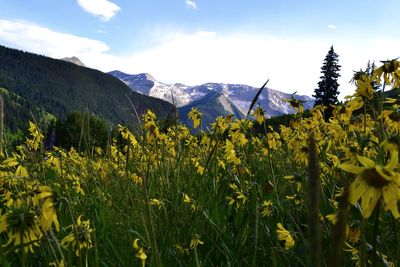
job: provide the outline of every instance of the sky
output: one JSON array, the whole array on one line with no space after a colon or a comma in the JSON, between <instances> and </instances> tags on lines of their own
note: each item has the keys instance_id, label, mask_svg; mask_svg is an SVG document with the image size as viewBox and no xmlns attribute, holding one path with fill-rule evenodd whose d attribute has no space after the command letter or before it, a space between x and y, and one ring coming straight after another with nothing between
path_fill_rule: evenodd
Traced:
<instances>
[{"instance_id":1,"label":"sky","mask_svg":"<svg viewBox=\"0 0 400 267\"><path fill-rule=\"evenodd\" d=\"M355 86L349 83L355 70L365 67L369 59L379 65L381 61L400 57L400 28L397 20L400 1L396 0L321 0L317 1L305 0L98 0L0 0L0 45L57 58L77 56L86 66L104 71L120 70L130 74L149 73L159 81L167 83L180 83L195 85L212 82L243 84L259 87L269 78L268 87L285 92L312 95L320 79L322 63L331 45L339 56L339 63L342 67L339 82L340 99L353 93Z\"/></svg>"}]
</instances>

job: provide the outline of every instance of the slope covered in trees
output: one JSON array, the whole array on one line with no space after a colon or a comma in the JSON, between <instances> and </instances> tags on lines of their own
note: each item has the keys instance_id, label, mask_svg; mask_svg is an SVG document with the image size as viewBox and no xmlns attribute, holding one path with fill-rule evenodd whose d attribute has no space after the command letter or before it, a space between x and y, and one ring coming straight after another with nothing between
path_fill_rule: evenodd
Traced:
<instances>
[{"instance_id":1,"label":"slope covered in trees","mask_svg":"<svg viewBox=\"0 0 400 267\"><path fill-rule=\"evenodd\" d=\"M133 109L129 101L132 102L139 114L151 109L160 117L165 117L173 106L167 102L133 92L121 81L100 71L83 67L67 62L0 46L0 88L6 88L14 97L18 96L23 103L19 109L18 118L29 117L31 112L35 115L38 115L37 107L41 107L47 112L59 118L66 118L67 114L76 111L82 112L87 111L92 114L103 118L112 123L122 122L130 124L133 119ZM26 128L26 120L22 126L12 121L13 117L10 102L7 96L5 99L6 125L12 128Z\"/></svg>"}]
</instances>

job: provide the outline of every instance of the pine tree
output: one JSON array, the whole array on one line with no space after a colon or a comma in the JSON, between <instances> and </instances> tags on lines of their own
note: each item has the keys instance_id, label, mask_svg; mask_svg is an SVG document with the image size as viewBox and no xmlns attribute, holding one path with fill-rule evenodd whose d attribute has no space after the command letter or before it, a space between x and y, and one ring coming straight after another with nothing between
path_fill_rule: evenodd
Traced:
<instances>
[{"instance_id":1,"label":"pine tree","mask_svg":"<svg viewBox=\"0 0 400 267\"><path fill-rule=\"evenodd\" d=\"M338 54L336 54L332 45L326 57L321 68L322 77L321 75L320 79L321 79L318 83L318 88L314 89L315 94L313 96L315 99L315 105L322 105L327 107L325 113L326 119L330 116L332 111L331 104L338 104L338 97L337 99L339 93L338 89L339 85L337 80L340 76L339 72L341 67L338 63Z\"/></svg>"}]
</instances>

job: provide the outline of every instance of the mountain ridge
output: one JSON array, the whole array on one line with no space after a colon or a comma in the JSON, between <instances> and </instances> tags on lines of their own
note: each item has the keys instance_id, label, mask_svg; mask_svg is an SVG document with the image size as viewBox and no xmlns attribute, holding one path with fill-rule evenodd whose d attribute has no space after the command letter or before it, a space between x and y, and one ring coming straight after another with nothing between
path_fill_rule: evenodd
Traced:
<instances>
[{"instance_id":1,"label":"mountain ridge","mask_svg":"<svg viewBox=\"0 0 400 267\"><path fill-rule=\"evenodd\" d=\"M121 71L113 71L108 73L120 79L134 91L162 99L174 104L181 109L188 105L192 107L196 107L204 113L205 105L202 106L203 110L195 105L197 100L201 99L211 92L218 92L224 95L228 101L234 105L242 114L246 114L253 100L259 89L248 85L240 84L212 83L208 83L192 86L188 86L181 83L168 84L157 81L154 77L147 73L137 74L128 74ZM282 92L269 88L265 88L258 98L257 102L264 110L267 117L277 116L280 115L293 113L296 111L283 99L288 98L293 96L297 99L305 101L304 108L308 109L312 107L314 103L314 99L305 95L295 95ZM181 116L185 115L180 111Z\"/></svg>"}]
</instances>

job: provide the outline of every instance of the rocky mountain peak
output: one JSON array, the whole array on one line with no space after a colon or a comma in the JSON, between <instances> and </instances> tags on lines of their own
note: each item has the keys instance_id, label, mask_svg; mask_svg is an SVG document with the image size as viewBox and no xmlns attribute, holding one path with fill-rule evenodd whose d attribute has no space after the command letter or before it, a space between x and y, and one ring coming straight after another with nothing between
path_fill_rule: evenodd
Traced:
<instances>
[{"instance_id":1,"label":"rocky mountain peak","mask_svg":"<svg viewBox=\"0 0 400 267\"><path fill-rule=\"evenodd\" d=\"M85 66L77 57L73 56L74 57L66 57L61 59L61 60L75 64L79 66L85 67Z\"/></svg>"}]
</instances>

